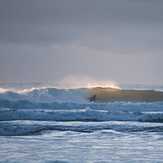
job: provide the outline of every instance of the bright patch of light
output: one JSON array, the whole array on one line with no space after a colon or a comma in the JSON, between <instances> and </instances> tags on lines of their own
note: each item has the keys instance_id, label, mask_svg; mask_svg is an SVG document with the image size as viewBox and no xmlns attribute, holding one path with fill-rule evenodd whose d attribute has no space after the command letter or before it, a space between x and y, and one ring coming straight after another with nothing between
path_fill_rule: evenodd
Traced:
<instances>
[{"instance_id":1,"label":"bright patch of light","mask_svg":"<svg viewBox=\"0 0 163 163\"><path fill-rule=\"evenodd\" d=\"M106 88L121 89L116 82L110 81L95 80L95 79L89 77L77 76L73 77L75 76L69 76L65 78L59 82L58 82L57 86L61 88L69 89L82 88L90 88L99 87Z\"/></svg>"}]
</instances>

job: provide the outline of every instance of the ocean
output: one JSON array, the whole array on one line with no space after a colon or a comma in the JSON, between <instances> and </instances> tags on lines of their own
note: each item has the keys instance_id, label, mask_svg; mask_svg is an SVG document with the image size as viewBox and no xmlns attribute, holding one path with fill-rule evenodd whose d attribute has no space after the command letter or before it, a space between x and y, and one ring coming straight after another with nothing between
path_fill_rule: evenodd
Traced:
<instances>
[{"instance_id":1,"label":"ocean","mask_svg":"<svg viewBox=\"0 0 163 163\"><path fill-rule=\"evenodd\" d=\"M163 162L163 101L131 101L115 100L102 102L92 101L89 100L89 94L90 90L87 88L65 89L50 87L36 87L27 85L23 85L21 89L15 83L9 86L5 84L0 84L0 95L0 162L5 163L23 163L27 162L32 163L87 163L132 162L147 162L156 163ZM156 90L162 92L161 88ZM146 90L148 88L142 87ZM132 89L131 87L127 89Z\"/></svg>"}]
</instances>

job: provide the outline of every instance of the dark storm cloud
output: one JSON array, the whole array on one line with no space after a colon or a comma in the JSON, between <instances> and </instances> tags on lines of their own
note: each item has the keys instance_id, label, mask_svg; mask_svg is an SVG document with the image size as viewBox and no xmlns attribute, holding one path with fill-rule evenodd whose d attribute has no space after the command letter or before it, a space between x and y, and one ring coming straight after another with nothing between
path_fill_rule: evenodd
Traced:
<instances>
[{"instance_id":1,"label":"dark storm cloud","mask_svg":"<svg viewBox=\"0 0 163 163\"><path fill-rule=\"evenodd\" d=\"M75 30L74 32L67 27L65 31L65 27L60 25L47 25L29 24L6 24L8 25L4 24L0 27L1 32L0 33L0 42L3 43L12 43L23 44L21 43L28 44L38 44L42 43L46 45L54 43L54 44L63 43L67 41L70 41L76 38Z\"/></svg>"},{"instance_id":2,"label":"dark storm cloud","mask_svg":"<svg viewBox=\"0 0 163 163\"><path fill-rule=\"evenodd\" d=\"M81 0L83 1L77 0L27 0L1 0L1 18L3 21L7 21L11 23L41 23L90 23L103 23L111 21L109 20L118 21L136 21L141 22L139 21L145 22L144 21L148 22L153 21L159 22L163 20L162 13L163 6L163 2L160 0L154 1L156 0L148 0L144 1L136 0Z\"/></svg>"},{"instance_id":3,"label":"dark storm cloud","mask_svg":"<svg viewBox=\"0 0 163 163\"><path fill-rule=\"evenodd\" d=\"M154 23L163 26L163 1L159 0L156 1L152 0L144 1L136 0L81 0L83 1L75 0L9 0L1 0L0 3L0 42L33 43L37 43L41 42L46 43L54 43L58 42L63 41L79 40L83 33L89 33L91 29L96 31L97 37L101 30L106 30L106 35L110 35L110 32L116 39L116 34L119 30L115 31L116 28L122 26L122 31L124 25L135 24L139 28L144 26L150 26ZM162 35L162 30L160 30L160 31Z\"/></svg>"}]
</instances>

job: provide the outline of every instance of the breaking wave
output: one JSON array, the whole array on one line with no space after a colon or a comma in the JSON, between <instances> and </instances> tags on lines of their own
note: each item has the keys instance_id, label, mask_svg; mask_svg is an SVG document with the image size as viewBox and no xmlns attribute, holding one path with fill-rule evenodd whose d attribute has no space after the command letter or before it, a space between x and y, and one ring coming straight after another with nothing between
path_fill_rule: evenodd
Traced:
<instances>
[{"instance_id":1,"label":"breaking wave","mask_svg":"<svg viewBox=\"0 0 163 163\"><path fill-rule=\"evenodd\" d=\"M5 135L24 135L39 134L43 132L56 130L61 131L90 132L95 132L99 130L104 130L129 131L135 132L138 131L148 131L152 132L163 131L163 127L159 125L163 123L163 100L157 100L153 101L151 100L127 100L124 90L120 89L106 88L97 87L99 88L89 88L67 89L63 89L44 87L38 88L18 89L4 88L0 88L0 136ZM137 96L142 96L143 93L145 97L158 99L162 97L162 91L153 91L143 90L143 92L140 92L136 90L130 90L129 95L136 93L136 98L139 99ZM135 123L134 122L145 124L143 123L148 123L152 124L157 123L156 127L147 126L131 127L127 122ZM96 91L97 98L94 102L90 102L90 98ZM116 121L126 123L127 125L112 124ZM101 91L104 96L105 94L106 101L101 99ZM66 125L74 122L80 125ZM121 92L125 98L118 97ZM116 95L114 94L116 91ZM63 123L61 126L61 122Z\"/></svg>"},{"instance_id":2,"label":"breaking wave","mask_svg":"<svg viewBox=\"0 0 163 163\"><path fill-rule=\"evenodd\" d=\"M96 101L99 102L105 102L122 101L129 102L127 101L140 102L152 102L163 101L163 93L162 91L148 90L127 90L117 88L107 87L100 87L86 88L66 89L53 88L45 87L41 87L39 88L18 89L12 88L0 88L0 100L18 101L23 100L33 102L44 102L48 103L53 102L63 102L84 103L88 103L91 97L91 96L96 95Z\"/></svg>"}]
</instances>

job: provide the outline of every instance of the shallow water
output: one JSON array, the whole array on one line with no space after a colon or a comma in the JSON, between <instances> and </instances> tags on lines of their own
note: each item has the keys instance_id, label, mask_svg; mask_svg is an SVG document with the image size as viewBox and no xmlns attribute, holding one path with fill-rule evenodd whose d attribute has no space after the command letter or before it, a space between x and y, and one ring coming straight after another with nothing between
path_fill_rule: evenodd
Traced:
<instances>
[{"instance_id":1,"label":"shallow water","mask_svg":"<svg viewBox=\"0 0 163 163\"><path fill-rule=\"evenodd\" d=\"M126 128L124 132L109 129L107 130L103 130L91 132L60 131L45 131L39 135L21 136L2 136L0 139L0 149L1 147L0 158L1 162L15 162L19 163L24 162L66 162L77 163L108 162L163 162L163 132L150 132L146 131L132 132L126 130ZM135 122L132 126L138 126ZM118 125L118 122L114 122L114 123ZM120 123L121 126L125 125ZM159 124L158 126L163 126ZM110 122L107 123L110 125ZM131 122L129 122L131 126ZM150 126L149 124L146 126Z\"/></svg>"}]
</instances>

